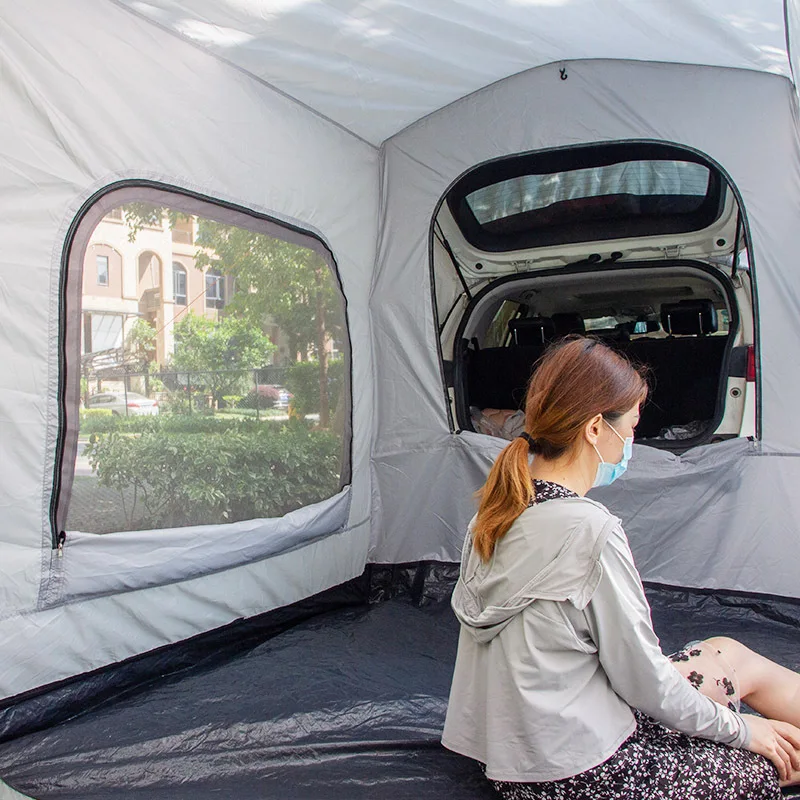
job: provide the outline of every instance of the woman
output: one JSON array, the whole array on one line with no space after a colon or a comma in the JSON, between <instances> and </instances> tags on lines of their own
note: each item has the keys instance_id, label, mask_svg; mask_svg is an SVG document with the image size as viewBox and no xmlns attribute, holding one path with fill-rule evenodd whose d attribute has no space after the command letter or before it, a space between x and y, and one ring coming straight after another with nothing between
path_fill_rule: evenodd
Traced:
<instances>
[{"instance_id":1,"label":"woman","mask_svg":"<svg viewBox=\"0 0 800 800\"><path fill-rule=\"evenodd\" d=\"M479 510L469 527L452 604L462 628L443 738L444 746L481 762L489 780L504 798L593 798L716 800L780 798L779 786L800 781L800 677L726 638L690 644L669 659L662 654L651 624L649 608L621 523L604 506L585 497L591 487L609 484L623 473L630 458L634 431L647 390L645 378L621 356L595 340L572 337L549 351L542 359L528 387L525 409L525 432L506 447L497 460L482 491ZM771 719L738 714L741 700Z\"/></svg>"}]
</instances>

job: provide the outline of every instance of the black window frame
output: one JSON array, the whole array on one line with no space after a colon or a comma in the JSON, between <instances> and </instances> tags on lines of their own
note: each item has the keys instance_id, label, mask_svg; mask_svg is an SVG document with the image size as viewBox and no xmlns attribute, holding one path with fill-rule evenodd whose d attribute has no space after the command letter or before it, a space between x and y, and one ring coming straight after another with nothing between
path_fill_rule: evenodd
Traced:
<instances>
[{"instance_id":1,"label":"black window frame","mask_svg":"<svg viewBox=\"0 0 800 800\"><path fill-rule=\"evenodd\" d=\"M109 211L131 202L143 202L165 206L269 235L314 251L323 258L330 269L341 300L345 327L345 411L339 491L352 483L353 437L352 342L349 305L336 258L325 239L317 232L238 204L177 186L146 179L126 179L107 185L86 199L69 226L61 256L61 271L59 287L58 377L57 396L58 416L52 427L55 440L52 487L48 490L51 545L54 551L65 541L64 523L67 518L76 457L78 450L78 418L81 394L80 387L81 336L76 336L75 318L86 324L82 304L82 289L86 255L92 233Z\"/></svg>"}]
</instances>

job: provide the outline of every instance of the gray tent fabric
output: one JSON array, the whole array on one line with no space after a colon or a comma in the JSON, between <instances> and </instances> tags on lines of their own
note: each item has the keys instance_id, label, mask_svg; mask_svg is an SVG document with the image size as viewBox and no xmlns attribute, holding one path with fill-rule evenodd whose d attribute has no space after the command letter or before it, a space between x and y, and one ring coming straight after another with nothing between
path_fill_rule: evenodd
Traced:
<instances>
[{"instance_id":1,"label":"gray tent fabric","mask_svg":"<svg viewBox=\"0 0 800 800\"><path fill-rule=\"evenodd\" d=\"M623 518L645 578L670 585L799 596L794 559L800 543L797 485L800 474L800 428L794 416L800 364L796 356L800 298L793 264L800 245L800 146L797 87L798 1L692 0L682 3L522 2L486 5L478 0L367 5L349 2L212 3L208 1L40 0L34 13L22 4L0 0L0 86L4 111L0 125L0 320L0 440L0 698L10 699L301 600L363 574L366 564L457 560L474 497L502 443L454 429L433 304L450 300L460 287L452 273L433 286L431 222L450 186L477 165L510 155L605 142L659 142L690 148L720 167L742 204L757 296L758 436L705 446L679 455L638 448L629 473L619 485L597 494ZM74 324L63 294L65 245L86 202L119 183L153 183L254 213L313 238L331 254L346 302L352 355L351 481L336 497L278 519L102 536L67 530L64 548L54 549L51 516L64 431L65 390L64 328Z\"/></svg>"},{"instance_id":2,"label":"gray tent fabric","mask_svg":"<svg viewBox=\"0 0 800 800\"><path fill-rule=\"evenodd\" d=\"M69 229L86 200L119 181L152 181L251 210L315 235L334 254L349 307L366 308L374 255L378 197L377 150L290 99L106 0L79 0L75 4L45 3L33 14L12 3L3 3L2 64L3 120L0 124L0 179L4 189L0 227L4 321L0 347L5 367L0 389L2 542L0 592L0 696L12 696L298 600L363 572L369 535L369 460L373 394L362 390L353 395L352 484L327 510L302 510L292 519L247 525L227 530L189 529L115 539L69 531L62 555L53 549L49 515L60 419L60 293L63 251ZM364 313L350 315L353 386L367 386L371 372L370 322ZM278 526L286 536L278 548L272 532Z\"/></svg>"},{"instance_id":3,"label":"gray tent fabric","mask_svg":"<svg viewBox=\"0 0 800 800\"><path fill-rule=\"evenodd\" d=\"M575 2L539 2L528 0L487 5L479 0L441 0L434 6L424 0L370 6L343 0L328 0L323 6L289 0L258 4L221 4L208 0L118 0L130 10L280 89L376 145L415 121L475 91L524 70L562 60L607 58L710 65L791 75L786 42L796 29L791 18L788 31L783 3L777 0L754 3L744 0L697 0L667 5L627 0L613 3Z\"/></svg>"},{"instance_id":4,"label":"gray tent fabric","mask_svg":"<svg viewBox=\"0 0 800 800\"><path fill-rule=\"evenodd\" d=\"M752 271L758 290L762 437L755 443L715 444L680 457L659 451L631 464L628 486L635 484L638 499L619 512L643 561L644 577L678 585L715 586L798 596L794 570L779 554L796 552L799 533L791 491L766 506L761 500L797 480L800 431L793 418L794 353L800 304L789 266L800 243L796 212L800 198L794 177L800 173L795 93L790 81L754 72L664 64L637 64L619 61L571 62L566 81L554 65L531 70L474 94L429 117L384 143L383 153L385 197L383 227L393 233L382 241L372 302L373 314L382 321L375 328L379 393L377 438L373 454L373 473L379 502L374 506L375 533L371 554L376 561L410 561L423 558L457 559L460 543L452 531L464 528L474 510L469 494L478 488L498 448L451 429L437 349L428 261L430 222L448 187L471 167L505 155L601 141L678 141L719 163L741 195L752 240ZM709 500L694 481L699 470L714 487L706 525L700 527L697 507L683 517L687 497ZM683 521L682 535L667 552L666 534L674 531L675 516ZM430 488L429 464L437 461L437 490ZM697 547L717 557L697 560ZM413 290L416 296L401 305L397 299ZM768 127L758 122L767 116L775 121ZM458 517L449 509L458 497ZM407 342L420 343L412 356ZM422 505L410 500L420 495L427 499ZM413 427L405 410L414 408Z\"/></svg>"}]
</instances>

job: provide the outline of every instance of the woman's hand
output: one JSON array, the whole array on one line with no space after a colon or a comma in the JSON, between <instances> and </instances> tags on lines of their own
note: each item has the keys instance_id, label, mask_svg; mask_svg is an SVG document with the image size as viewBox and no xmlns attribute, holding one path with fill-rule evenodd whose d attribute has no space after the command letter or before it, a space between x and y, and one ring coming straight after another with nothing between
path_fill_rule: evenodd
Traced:
<instances>
[{"instance_id":1,"label":"woman's hand","mask_svg":"<svg viewBox=\"0 0 800 800\"><path fill-rule=\"evenodd\" d=\"M779 774L781 781L790 781L800 769L800 729L789 723L768 719L754 715L744 714L750 734L750 739L747 749L763 756L770 760L775 766Z\"/></svg>"}]
</instances>

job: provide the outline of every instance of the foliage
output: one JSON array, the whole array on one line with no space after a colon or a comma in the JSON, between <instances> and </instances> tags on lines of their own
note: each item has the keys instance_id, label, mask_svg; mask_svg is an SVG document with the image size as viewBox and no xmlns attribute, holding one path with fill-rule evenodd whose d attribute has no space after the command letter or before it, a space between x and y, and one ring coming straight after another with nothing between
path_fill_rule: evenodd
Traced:
<instances>
[{"instance_id":1,"label":"foliage","mask_svg":"<svg viewBox=\"0 0 800 800\"><path fill-rule=\"evenodd\" d=\"M320 394L319 365L316 360L306 362L298 362L289 368L286 379L286 386L294 396L292 402L294 410L301 415L320 412ZM333 402L331 406L331 411L335 411L335 406L341 396L345 378L343 358L328 362L327 379L328 393Z\"/></svg>"},{"instance_id":2,"label":"foliage","mask_svg":"<svg viewBox=\"0 0 800 800\"><path fill-rule=\"evenodd\" d=\"M289 339L293 359L317 346L320 322L327 337L344 338L344 319L340 295L329 267L319 254L310 249L238 227L200 219L197 244L206 249L197 254L196 264L200 267L209 266L235 278L237 285L248 289L237 294L227 307L228 311L250 319L254 324L263 325L271 319Z\"/></svg>"},{"instance_id":3,"label":"foliage","mask_svg":"<svg viewBox=\"0 0 800 800\"><path fill-rule=\"evenodd\" d=\"M133 202L122 206L128 229L128 241L134 242L139 232L146 227L161 227L165 213L171 229L178 220L190 220L190 216L182 212L145 202Z\"/></svg>"},{"instance_id":4,"label":"foliage","mask_svg":"<svg viewBox=\"0 0 800 800\"><path fill-rule=\"evenodd\" d=\"M117 490L120 494L128 527L150 528L223 523L262 517L275 517L333 495L339 487L341 439L326 431L311 431L304 424L292 424L279 427L255 423L256 428L241 426L229 432L198 435L152 432L135 435L114 432L103 435L93 434L84 452L97 475L100 485Z\"/></svg>"},{"instance_id":5,"label":"foliage","mask_svg":"<svg viewBox=\"0 0 800 800\"><path fill-rule=\"evenodd\" d=\"M316 352L321 397L318 403L321 426L328 427L330 399L327 390L327 347L330 340L343 340L346 332L344 309L334 275L325 260L314 250L236 226L227 225L199 217L195 263L198 268L212 268L233 278L239 290L226 306L226 315L247 319L256 328L263 329L270 323L275 323L289 340L290 362ZM180 219L189 219L186 215L172 209L145 203L132 203L124 207L131 240L145 224L161 224L165 214L171 227ZM239 393L233 388L227 388L226 393ZM215 389L215 400L222 395Z\"/></svg>"},{"instance_id":6,"label":"foliage","mask_svg":"<svg viewBox=\"0 0 800 800\"><path fill-rule=\"evenodd\" d=\"M174 326L175 351L171 367L181 372L195 373L193 383L197 388L205 388L218 403L224 395L243 394L248 383L252 384L253 376L248 370L258 368L267 363L275 346L262 331L247 320L236 316L227 316L220 321L214 321L189 311Z\"/></svg>"},{"instance_id":7,"label":"foliage","mask_svg":"<svg viewBox=\"0 0 800 800\"><path fill-rule=\"evenodd\" d=\"M125 338L125 348L127 359L141 363L146 364L152 360L156 350L157 333L155 328L149 323L143 319L137 318L130 328Z\"/></svg>"},{"instance_id":8,"label":"foliage","mask_svg":"<svg viewBox=\"0 0 800 800\"><path fill-rule=\"evenodd\" d=\"M242 408L251 409L271 409L280 398L280 390L278 386L270 384L259 384L251 389L241 402L240 404Z\"/></svg>"},{"instance_id":9,"label":"foliage","mask_svg":"<svg viewBox=\"0 0 800 800\"><path fill-rule=\"evenodd\" d=\"M255 419L224 418L218 415L182 414L170 414L131 416L127 417L114 415L106 409L98 410L103 416L96 415L94 410L81 413L81 434L118 432L130 434L152 433L169 434L189 434L239 432L250 432L259 430L263 424Z\"/></svg>"},{"instance_id":10,"label":"foliage","mask_svg":"<svg viewBox=\"0 0 800 800\"><path fill-rule=\"evenodd\" d=\"M93 432L96 430L107 430L111 429L117 419L110 409L81 409L79 412L79 423L81 432Z\"/></svg>"}]
</instances>

